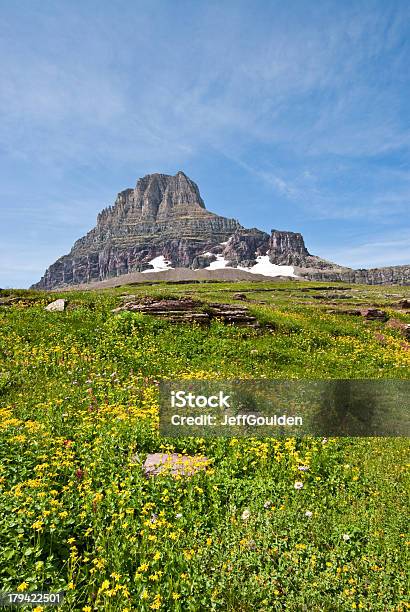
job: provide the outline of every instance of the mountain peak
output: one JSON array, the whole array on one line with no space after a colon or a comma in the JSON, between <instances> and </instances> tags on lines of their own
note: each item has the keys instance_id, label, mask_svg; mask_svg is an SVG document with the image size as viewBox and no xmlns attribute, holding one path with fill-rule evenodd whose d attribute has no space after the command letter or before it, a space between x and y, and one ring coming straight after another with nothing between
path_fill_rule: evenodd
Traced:
<instances>
[{"instance_id":1,"label":"mountain peak","mask_svg":"<svg viewBox=\"0 0 410 612\"><path fill-rule=\"evenodd\" d=\"M245 229L234 219L225 218L207 210L195 183L181 169L174 176L159 173L149 174L139 179L134 189L125 189L119 193L113 206L106 208L98 215L96 227L76 241L69 254L59 258L47 271L35 288L48 289L98 281L135 272L149 272L171 268L202 268L213 270L225 267L251 270L269 276L281 274L321 280L342 280L347 282L394 283L408 284L410 276L410 267L363 271L355 271L332 263L310 254L306 248L302 234L286 231L273 230L270 235L256 228Z\"/></svg>"},{"instance_id":2,"label":"mountain peak","mask_svg":"<svg viewBox=\"0 0 410 612\"><path fill-rule=\"evenodd\" d=\"M227 241L240 226L236 220L223 217L206 210L197 185L181 170L173 176L159 173L149 174L139 179L134 189L125 189L119 193L113 206L104 209L97 217L97 225L83 237L76 241L69 254L62 257L49 268L38 286L48 288L98 280L136 271L144 271L150 267L150 261L163 257L175 267L191 267L197 255L208 252L212 248Z\"/></svg>"},{"instance_id":3,"label":"mountain peak","mask_svg":"<svg viewBox=\"0 0 410 612\"><path fill-rule=\"evenodd\" d=\"M198 185L180 170L175 176L157 173L149 174L138 180L132 198L134 205L134 210L140 210L142 218L148 219L152 221L163 221L170 217L180 217L189 214L203 214L205 210L205 205L200 195Z\"/></svg>"}]
</instances>

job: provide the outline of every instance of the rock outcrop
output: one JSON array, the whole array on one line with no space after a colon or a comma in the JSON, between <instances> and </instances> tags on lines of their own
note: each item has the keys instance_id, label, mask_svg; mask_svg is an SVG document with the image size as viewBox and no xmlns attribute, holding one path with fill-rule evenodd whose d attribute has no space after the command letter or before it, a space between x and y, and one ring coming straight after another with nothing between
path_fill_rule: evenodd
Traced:
<instances>
[{"instance_id":1,"label":"rock outcrop","mask_svg":"<svg viewBox=\"0 0 410 612\"><path fill-rule=\"evenodd\" d=\"M255 316L251 314L246 306L240 306L231 304L215 303L206 304L189 298L158 299L150 298L146 298L139 301L132 300L112 310L115 314L125 311L138 312L148 314L166 319L172 322L194 322L204 324L209 323L215 319L227 324L245 325L258 328L259 324Z\"/></svg>"},{"instance_id":2,"label":"rock outcrop","mask_svg":"<svg viewBox=\"0 0 410 612\"><path fill-rule=\"evenodd\" d=\"M105 209L98 215L96 227L75 243L69 254L58 259L46 272L43 278L33 287L47 289L97 281L134 272L155 269L149 262L159 257L167 262L165 267L192 267L195 257L224 242L241 226L238 221L223 217L206 210L197 185L181 172L174 176L158 174L149 175L139 180L135 189L128 189L119 193L114 206Z\"/></svg>"},{"instance_id":3,"label":"rock outcrop","mask_svg":"<svg viewBox=\"0 0 410 612\"><path fill-rule=\"evenodd\" d=\"M273 229L269 241L269 253L271 261L279 264L288 265L303 265L311 255L306 248L303 237L300 233L288 232L282 232Z\"/></svg>"},{"instance_id":4,"label":"rock outcrop","mask_svg":"<svg viewBox=\"0 0 410 612\"><path fill-rule=\"evenodd\" d=\"M368 269L360 269L356 270L344 267L339 267L335 265L326 269L320 269L316 266L299 268L295 268L295 273L302 278L316 281L335 282L339 281L349 283L354 283L374 285L410 285L410 265L396 266Z\"/></svg>"},{"instance_id":5,"label":"rock outcrop","mask_svg":"<svg viewBox=\"0 0 410 612\"><path fill-rule=\"evenodd\" d=\"M223 257L227 262L229 266L235 267L239 265L250 267L256 263L256 257L260 255L266 255L268 249L269 239L269 234L255 228L249 229L240 228L236 230L230 238L222 252Z\"/></svg>"},{"instance_id":6,"label":"rock outcrop","mask_svg":"<svg viewBox=\"0 0 410 612\"><path fill-rule=\"evenodd\" d=\"M91 283L140 272L160 272L180 268L216 270L221 268L247 270L255 275L296 277L319 281L376 284L410 284L410 266L398 266L367 270L355 270L335 264L310 254L300 233L273 229L270 235L256 228L246 229L236 220L223 217L207 210L195 183L181 171L174 175L152 174L139 179L134 189L127 189L119 193L113 206L106 208L98 215L96 227L76 241L69 254L63 256L50 266L40 281L32 287L47 290Z\"/></svg>"}]
</instances>

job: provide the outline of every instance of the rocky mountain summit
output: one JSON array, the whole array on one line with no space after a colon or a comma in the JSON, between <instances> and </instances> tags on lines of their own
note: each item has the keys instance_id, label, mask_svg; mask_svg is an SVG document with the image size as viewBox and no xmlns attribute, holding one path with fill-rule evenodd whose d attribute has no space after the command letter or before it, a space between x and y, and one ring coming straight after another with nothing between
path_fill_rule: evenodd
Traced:
<instances>
[{"instance_id":1,"label":"rocky mountain summit","mask_svg":"<svg viewBox=\"0 0 410 612\"><path fill-rule=\"evenodd\" d=\"M314 256L308 252L301 234L288 231L272 230L270 235L256 228L246 229L236 220L223 217L207 210L195 183L181 171L174 175L152 174L139 179L134 189L127 189L119 193L113 206L106 208L98 215L96 227L76 241L69 254L63 256L49 267L40 281L32 287L46 290L100 281L132 273L160 272L180 268L218 270L225 268L246 271L267 276L284 276L317 280L355 282L374 284L410 284L410 266L399 266L369 270L352 270Z\"/></svg>"}]
</instances>

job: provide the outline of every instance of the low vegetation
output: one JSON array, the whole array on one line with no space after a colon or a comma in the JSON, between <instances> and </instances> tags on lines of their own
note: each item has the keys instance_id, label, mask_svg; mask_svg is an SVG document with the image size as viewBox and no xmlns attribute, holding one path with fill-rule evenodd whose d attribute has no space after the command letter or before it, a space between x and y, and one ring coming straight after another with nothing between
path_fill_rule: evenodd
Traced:
<instances>
[{"instance_id":1,"label":"low vegetation","mask_svg":"<svg viewBox=\"0 0 410 612\"><path fill-rule=\"evenodd\" d=\"M409 608L406 592L409 445L407 439L285 439L163 438L158 435L158 382L164 378L409 378L410 346L399 328L342 312L353 308L378 307L400 322L410 323L409 311L395 304L410 295L409 288L328 286L292 282L260 283L256 282L137 286L94 292L49 293L5 290L0 293L0 575L3 592L66 591L61 611L162 611L381 610L403 611ZM173 323L145 314L127 312L111 313L131 295L137 298L190 296L208 302L246 304L261 324L257 327L225 325L216 320L206 326ZM190 477L163 475L146 479L141 468L148 452L203 453L211 460L209 468ZM69 301L65 312L46 312L43 307L59 296Z\"/></svg>"}]
</instances>

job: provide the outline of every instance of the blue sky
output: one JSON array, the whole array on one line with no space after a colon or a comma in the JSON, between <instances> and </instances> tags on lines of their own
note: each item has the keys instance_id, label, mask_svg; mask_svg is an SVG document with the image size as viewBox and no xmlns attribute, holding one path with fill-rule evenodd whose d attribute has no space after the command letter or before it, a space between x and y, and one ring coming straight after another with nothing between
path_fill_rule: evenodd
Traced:
<instances>
[{"instance_id":1,"label":"blue sky","mask_svg":"<svg viewBox=\"0 0 410 612\"><path fill-rule=\"evenodd\" d=\"M138 177L153 172L174 173L181 169L197 182L208 209L239 220L245 227L302 231L310 252L354 268L410 263L410 124L410 3L406 0L327 1L197 0L109 0L3 0L0 27L0 285L25 287L38 280L48 265L71 248L74 241L94 226L97 212L114 201L118 191L134 185Z\"/></svg>"}]
</instances>

